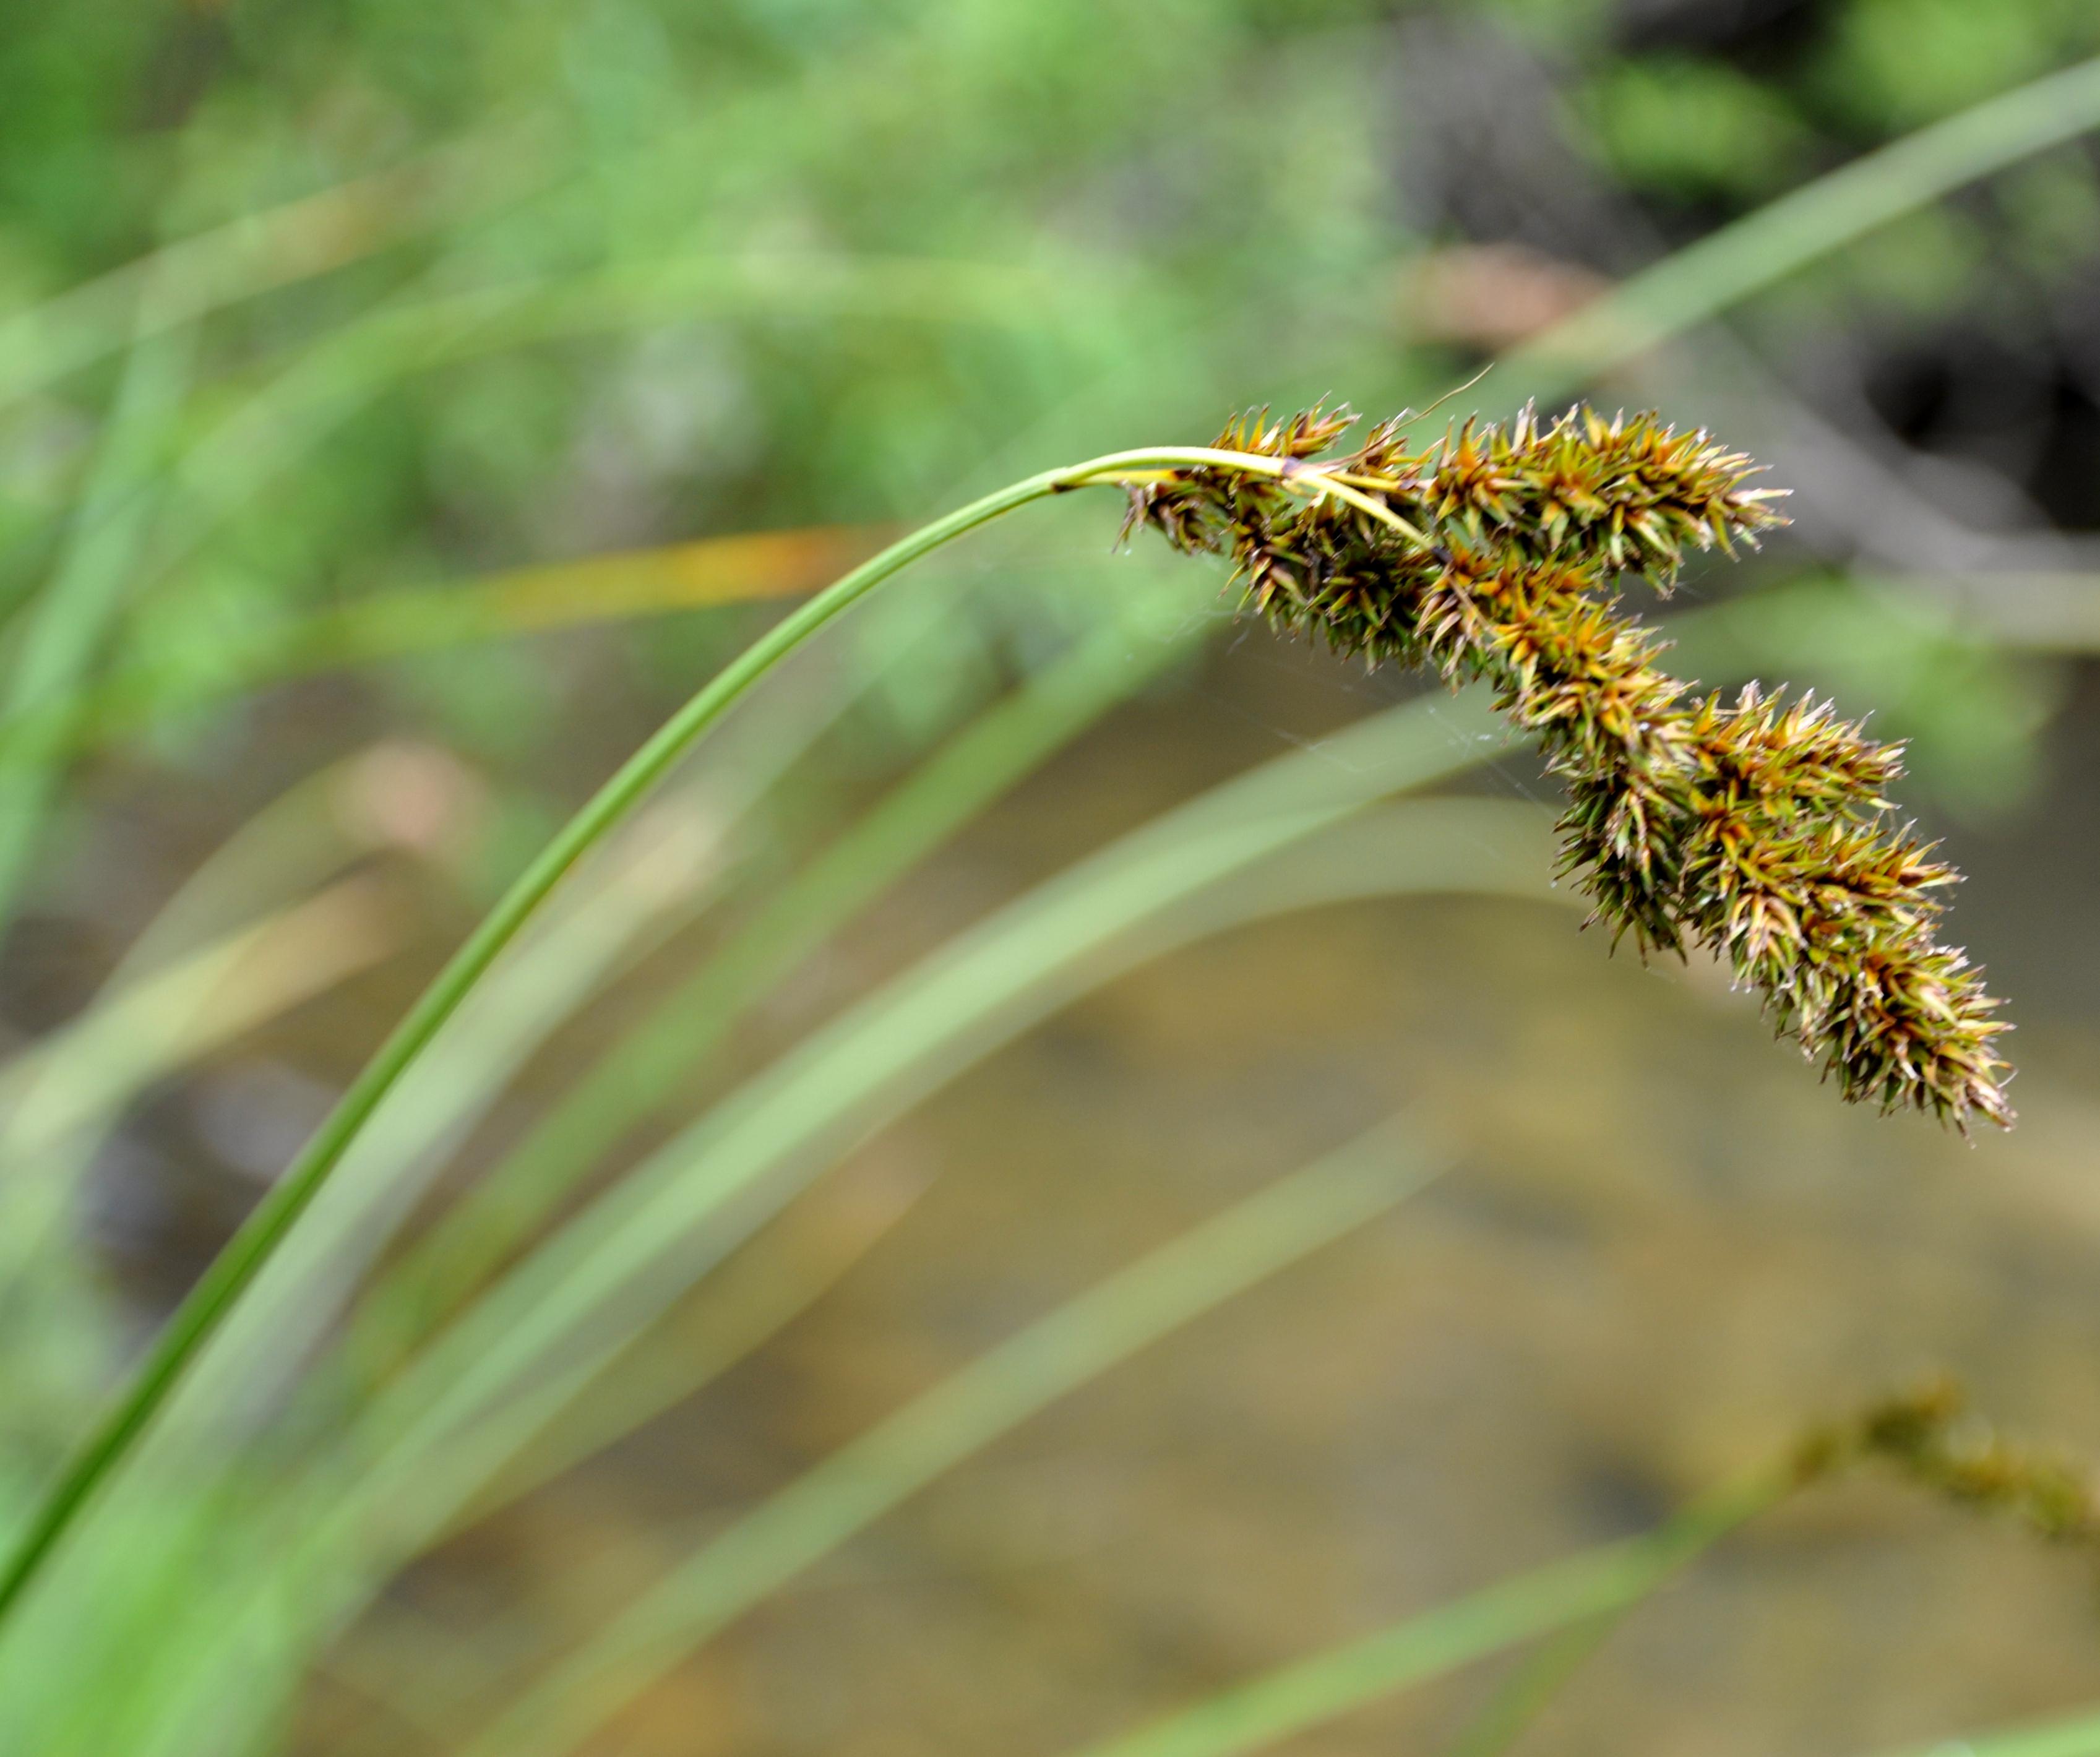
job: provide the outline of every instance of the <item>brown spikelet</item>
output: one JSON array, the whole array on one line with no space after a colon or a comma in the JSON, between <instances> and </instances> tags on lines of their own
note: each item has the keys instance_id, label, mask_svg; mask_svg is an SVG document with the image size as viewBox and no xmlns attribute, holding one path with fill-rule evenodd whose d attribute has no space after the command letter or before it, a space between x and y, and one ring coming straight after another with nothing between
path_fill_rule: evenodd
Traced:
<instances>
[{"instance_id":1,"label":"brown spikelet","mask_svg":"<svg viewBox=\"0 0 2100 1757\"><path fill-rule=\"evenodd\" d=\"M1962 1505L2010 1517L2047 1539L2100 1549L2100 1484L2091 1470L2063 1454L2013 1442L1967 1411L1961 1387L1950 1379L1938 1377L1870 1407L1849 1420L1815 1429L1802 1439L1794 1452L1794 1475L1798 1482L1814 1481L1857 1462L1881 1462L1923 1488Z\"/></svg>"},{"instance_id":2,"label":"brown spikelet","mask_svg":"<svg viewBox=\"0 0 2100 1757\"><path fill-rule=\"evenodd\" d=\"M1722 956L1851 1099L1922 1109L1965 1129L1972 1116L2010 1123L1994 1041L2005 1029L1976 971L1937 937L1944 890L1958 878L1891 818L1886 790L1901 773L1900 755L1824 704L1745 689L1733 702L1697 696L1656 664L1663 643L1621 609L1615 583L1636 572L1666 592L1688 552L1750 543L1780 520L1749 459L1648 415L1612 417L1580 407L1548 424L1528 408L1507 425L1468 421L1416 451L1396 420L1379 425L1357 451L1321 458L1352 421L1348 412L1317 409L1275 423L1265 411L1234 421L1218 447L1290 462L1273 478L1207 464L1171 472L1132 488L1131 522L1153 524L1181 550L1230 556L1249 605L1282 630L1316 633L1341 652L1432 667L1452 682L1485 680L1514 723L1537 738L1568 789L1562 864L1594 901L1595 918L1646 952L1704 947Z\"/></svg>"}]
</instances>

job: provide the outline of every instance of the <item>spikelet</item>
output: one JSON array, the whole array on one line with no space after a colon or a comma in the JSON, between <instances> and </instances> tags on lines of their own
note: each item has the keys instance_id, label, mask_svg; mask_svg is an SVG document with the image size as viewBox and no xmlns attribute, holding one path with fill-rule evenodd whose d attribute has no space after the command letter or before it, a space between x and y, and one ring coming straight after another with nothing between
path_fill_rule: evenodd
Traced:
<instances>
[{"instance_id":1,"label":"spikelet","mask_svg":"<svg viewBox=\"0 0 2100 1757\"><path fill-rule=\"evenodd\" d=\"M1843 1422L1818 1426L1803 1437L1794 1449L1791 1467L1797 1484L1812 1482L1855 1464L1873 1461L1890 1467L1917 1486L1961 1505L2007 1517L2048 1540L2100 1550L2100 1482L2090 1468L2063 1453L2015 1443L1968 1411L1962 1389L1952 1379L1940 1376L1871 1406Z\"/></svg>"},{"instance_id":2,"label":"spikelet","mask_svg":"<svg viewBox=\"0 0 2100 1757\"><path fill-rule=\"evenodd\" d=\"M1959 877L1892 820L1886 790L1901 773L1900 755L1820 703L1746 689L1732 702L1698 696L1657 665L1662 642L1624 610L1614 591L1620 577L1636 573L1666 593L1688 552L1750 544L1780 520L1749 459L1647 415L1610 418L1581 407L1547 424L1528 409L1508 425L1465 422L1418 451L1395 420L1377 425L1358 451L1321 459L1352 422L1348 410L1240 417L1216 441L1220 448L1286 460L1273 478L1207 465L1165 473L1132 488L1130 523L1150 523L1182 551L1229 555L1248 605L1282 630L1316 634L1342 653L1433 668L1450 681L1485 680L1512 721L1538 740L1568 790L1562 859L1612 934L1647 951L1705 948L1721 956L1850 1099L1921 1109L1965 1130L1971 1116L2010 1123L1994 1040L2005 1029L1975 969L1937 937L1944 890Z\"/></svg>"}]
</instances>

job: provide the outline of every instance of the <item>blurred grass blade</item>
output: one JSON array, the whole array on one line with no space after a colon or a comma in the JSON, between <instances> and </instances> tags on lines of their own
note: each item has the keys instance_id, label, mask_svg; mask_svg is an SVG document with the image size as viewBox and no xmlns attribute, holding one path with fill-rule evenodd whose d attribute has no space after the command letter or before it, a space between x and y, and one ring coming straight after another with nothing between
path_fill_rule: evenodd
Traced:
<instances>
[{"instance_id":1,"label":"blurred grass blade","mask_svg":"<svg viewBox=\"0 0 2100 1757\"><path fill-rule=\"evenodd\" d=\"M814 259L725 257L711 249L564 275L532 273L461 288L441 270L300 352L185 451L172 471L167 519L152 558L154 570L163 574L196 555L240 508L250 504L390 385L454 362L538 342L655 322L692 322L702 315L779 320L794 312L918 324L973 322L1033 331L1052 320L1061 288L1039 277L994 264L841 256Z\"/></svg>"},{"instance_id":2,"label":"blurred grass blade","mask_svg":"<svg viewBox=\"0 0 2100 1757\"><path fill-rule=\"evenodd\" d=\"M626 1328L604 1324L556 1336L545 1353L475 1406L426 1418L421 1431L397 1432L420 1405L452 1394L443 1379L420 1364L390 1397L370 1418L350 1438L340 1470L323 1469L276 1520L282 1536L261 1542L272 1584L262 1597L207 1607L202 1614L218 1645L213 1654L190 1652L179 1671L184 1693L158 1714L175 1750L199 1747L180 1732L205 1716L204 1749L231 1737L227 1716L268 1700L257 1669L260 1649L276 1643L291 1670L393 1570L453 1525L521 1452L549 1442L571 1455L588 1436L545 1430L646 1327L646 1318ZM1095 960L1061 998L1173 948L1274 913L1418 891L1503 891L1533 900L1573 901L1546 886L1552 814L1541 808L1480 799L1412 801L1343 825L1290 851L1289 858L1195 896L1140 937L1125 936L1113 961ZM1010 996L995 991L976 997L977 1013L956 1022L955 1050L938 1072L948 1078L1009 1037L971 1029L983 1017L996 1018ZM705 1256L678 1266L684 1281L695 1279L764 1218L748 1204L729 1238L718 1231ZM865 1009L863 1033L879 1042L893 1024L888 1009ZM777 1181L765 1194L769 1213L800 1186ZM640 1291L668 1303L676 1289L660 1275ZM625 1415L643 1415L642 1386L624 1401ZM668 1374L655 1389L675 1391L676 1374Z\"/></svg>"},{"instance_id":3,"label":"blurred grass blade","mask_svg":"<svg viewBox=\"0 0 2100 1757\"><path fill-rule=\"evenodd\" d=\"M2100 1757L2100 1712L2089 1707L2068 1717L1954 1737L1883 1754L1882 1757Z\"/></svg>"},{"instance_id":4,"label":"blurred grass blade","mask_svg":"<svg viewBox=\"0 0 2100 1757\"><path fill-rule=\"evenodd\" d=\"M160 1598L180 1598L210 1626L213 1608L255 1583L289 1576L287 1551L262 1547L271 1475L295 1477L298 1460L342 1415L322 1392L285 1421L285 1388L337 1314L358 1274L527 1057L622 961L655 943L706 895L714 821L677 800L658 808L605 851L458 1011L351 1147L311 1218L257 1279L140 1460L135 1492L107 1508L106 1543L78 1557L74 1593L46 1596L25 1642L49 1641L57 1628L77 1671L94 1665L91 1653L126 1667L125 1708L144 1722L162 1718L150 1706L188 1680L198 1632ZM20 1672L11 1673L0 1699L19 1715L71 1715L121 1749L125 1742L94 1703L42 1697ZM259 1668L279 1627L307 1626L273 1598L270 1624L239 1656L254 1702L265 1700ZM19 1643L6 1650L10 1665L25 1665ZM68 1618L85 1611L88 1627L68 1629Z\"/></svg>"},{"instance_id":5,"label":"blurred grass blade","mask_svg":"<svg viewBox=\"0 0 2100 1757\"><path fill-rule=\"evenodd\" d=\"M356 862L390 850L443 865L462 852L485 803L482 782L465 764L437 745L389 739L366 747L302 777L246 818L193 870L123 951L103 986L105 993L144 979L207 944L319 891Z\"/></svg>"},{"instance_id":6,"label":"blurred grass blade","mask_svg":"<svg viewBox=\"0 0 2100 1757\"><path fill-rule=\"evenodd\" d=\"M303 639L302 645L345 645L359 658L382 657L454 641L537 632L585 623L810 593L872 554L898 534L893 528L867 526L743 533L505 572L442 595L421 592L368 596L349 605Z\"/></svg>"},{"instance_id":7,"label":"blurred grass blade","mask_svg":"<svg viewBox=\"0 0 2100 1757\"><path fill-rule=\"evenodd\" d=\"M11 1181L19 1167L106 1116L148 1085L373 962L396 943L381 889L370 879L353 877L314 897L236 931L147 977L110 992L92 1007L0 1068L0 1159Z\"/></svg>"},{"instance_id":8,"label":"blurred grass blade","mask_svg":"<svg viewBox=\"0 0 2100 1757\"><path fill-rule=\"evenodd\" d=\"M0 1292L7 1314L6 1443L0 1455L0 1532L16 1529L53 1464L52 1438L78 1429L126 1351L125 1327L109 1297L107 1266L75 1244L85 1213L86 1176L128 1108L148 1090L394 952L399 940L398 912L375 880L356 877L138 975L121 966L86 1010L0 1069Z\"/></svg>"},{"instance_id":9,"label":"blurred grass blade","mask_svg":"<svg viewBox=\"0 0 2100 1757\"><path fill-rule=\"evenodd\" d=\"M1552 850L1550 812L1490 800L1430 800L1391 807L1310 840L1286 858L1247 870L1184 901L1169 922L1153 921L1144 936L1127 936L1112 958L1095 960L1057 993L1060 1002L1177 946L1271 915L1338 903L1425 891L1504 892L1532 900L1573 901L1547 889L1546 862ZM449 1427L426 1417L424 1432L400 1438L390 1451L360 1457L368 1477L353 1492L397 1511L416 1499L430 1451L452 1445L447 1434L473 1435L479 1426L470 1413L456 1412ZM915 1097L1008 1042L1019 1025L990 1024L1014 999L1010 988L1000 985L973 996L950 1029L952 1050L930 1074L911 1068ZM872 1042L884 1041L898 1024L898 1002L912 993L909 980L895 983L855 1011L854 1036ZM425 1362L391 1395L408 1407L444 1392L443 1375ZM589 1345L589 1358L608 1359L633 1332L616 1328ZM821 1099L810 1101L817 1114L802 1114L802 1129L817 1134L835 1122ZM405 1418L400 1411L382 1410L368 1424L376 1439ZM675 1143L660 1156L670 1166L694 1165L692 1149ZM578 1345L549 1337L549 1358L568 1358ZM717 1239L704 1255L708 1266L729 1250L732 1240ZM505 1407L501 1385L490 1385L488 1408ZM748 1211L734 1230L737 1238L757 1222ZM777 1207L792 1191L775 1190L766 1206ZM704 1267L688 1262L681 1274L690 1279ZM537 1381L522 1371L514 1381L521 1388ZM448 1511L426 1521L431 1530L452 1515ZM466 1355L466 1347L448 1337L446 1346ZM437 1389L413 1381L436 1378Z\"/></svg>"},{"instance_id":10,"label":"blurred grass blade","mask_svg":"<svg viewBox=\"0 0 2100 1757\"><path fill-rule=\"evenodd\" d=\"M1498 1689L1450 1746L1449 1757L1502 1757L1606 1640L1626 1614L1650 1595L1643 1595L1582 1622L1575 1623L1548 1636Z\"/></svg>"},{"instance_id":11,"label":"blurred grass blade","mask_svg":"<svg viewBox=\"0 0 2100 1757\"><path fill-rule=\"evenodd\" d=\"M329 884L345 865L385 846L418 845L426 853L470 801L470 782L442 752L381 746L304 779L251 817L195 870L123 953L86 1008L0 1069L0 1284L51 1242L51 1231L104 1136L140 1093L390 953L399 940L382 885L368 875Z\"/></svg>"},{"instance_id":12,"label":"blurred grass blade","mask_svg":"<svg viewBox=\"0 0 2100 1757\"><path fill-rule=\"evenodd\" d=\"M590 624L809 594L874 553L893 533L876 526L851 526L740 534L501 573L452 587L377 592L307 614L235 645L220 669L205 677L157 668L149 654L126 662L109 679L46 713L66 720L68 742L89 746L239 694L306 676L470 643ZM0 751L38 722L0 724Z\"/></svg>"},{"instance_id":13,"label":"blurred grass blade","mask_svg":"<svg viewBox=\"0 0 2100 1757\"><path fill-rule=\"evenodd\" d=\"M1551 812L1503 802L1440 799L1395 805L1338 827L1185 900L1169 921L1151 920L1146 933L1124 937L1114 956L1091 962L1056 997L1061 1003L1176 947L1277 914L1413 892L1501 893L1535 901L1577 901L1547 887ZM951 1050L929 1074L913 1068L915 1098L999 1048L1021 1028L998 1020L1014 995L1004 985L977 994L951 1028ZM427 1448L447 1446L446 1432L471 1435L475 1420L459 1414L449 1430L431 1420L426 1432L360 1462L372 1473L355 1491L390 1507L413 1499ZM897 1025L898 1001L912 992L907 980L873 997L854 1014L854 1036L879 1042ZM817 1114L804 1114L801 1126L814 1135L836 1123L819 1099L811 1100ZM607 1358L633 1332L615 1327L612 1341L592 1343L592 1358ZM395 1401L412 1407L431 1389L413 1383L395 1391ZM676 1143L661 1156L668 1165L694 1164L694 1153ZM726 1253L735 1239L717 1239L704 1253L704 1267ZM369 1425L382 1436L398 1412L382 1411ZM758 1222L748 1209L730 1231L738 1238ZM767 1198L766 1212L783 1203L799 1180ZM442 1377L424 1363L411 1372L421 1377ZM902 1106L893 1094L882 1117ZM689 1262L681 1273L691 1279L700 1269ZM491 1407L499 1407L500 1387L490 1387ZM822 1161L806 1160L805 1177ZM549 1359L561 1344L549 1338Z\"/></svg>"},{"instance_id":14,"label":"blurred grass blade","mask_svg":"<svg viewBox=\"0 0 2100 1757\"><path fill-rule=\"evenodd\" d=\"M801 1178L1092 983L1102 962L1150 953L1201 931L1194 918L1171 915L1206 890L1365 808L1383 795L1458 772L1498 747L1501 734L1481 697L1391 710L1314 748L1265 765L1157 820L965 932L809 1038L672 1141L510 1272L394 1385L373 1420L407 1459L473 1421L580 1335L645 1324L672 1284L699 1272L730 1241L710 1235L722 1218L785 1200L779 1172L792 1163Z\"/></svg>"},{"instance_id":15,"label":"blurred grass blade","mask_svg":"<svg viewBox=\"0 0 2100 1757\"><path fill-rule=\"evenodd\" d=\"M453 1514L456 1527L473 1524L553 1479L690 1398L748 1357L829 1292L905 1215L926 1184L849 1173L815 1198L790 1209L702 1284L699 1295L612 1358L500 1467L487 1472L488 1483Z\"/></svg>"},{"instance_id":16,"label":"blurred grass blade","mask_svg":"<svg viewBox=\"0 0 2100 1757\"><path fill-rule=\"evenodd\" d=\"M633 1128L687 1084L746 1011L939 844L1117 702L1154 677L1202 631L1171 576L1129 600L1120 618L1098 628L943 746L787 884L697 972L611 1047L530 1134L423 1237L372 1300L352 1346L375 1362L386 1359L451 1309L493 1264L519 1247L549 1210Z\"/></svg>"},{"instance_id":17,"label":"blurred grass blade","mask_svg":"<svg viewBox=\"0 0 2100 1757\"><path fill-rule=\"evenodd\" d=\"M427 301L419 285L382 300L376 315L332 330L298 354L272 378L239 401L188 447L170 473L167 515L150 562L152 574L163 576L199 553L239 509L255 503L393 382L436 364L531 289L529 283L455 293L440 301Z\"/></svg>"},{"instance_id":18,"label":"blurred grass blade","mask_svg":"<svg viewBox=\"0 0 2100 1757\"><path fill-rule=\"evenodd\" d=\"M523 1697L465 1749L470 1757L556 1757L575 1748L610 1715L727 1623L951 1469L1045 1407L1201 1314L1359 1226L1427 1183L1441 1166L1390 1124L1194 1228L1021 1332L840 1449L717 1537Z\"/></svg>"},{"instance_id":19,"label":"blurred grass blade","mask_svg":"<svg viewBox=\"0 0 2100 1757\"><path fill-rule=\"evenodd\" d=\"M193 337L186 332L148 341L134 349L55 575L24 614L28 624L0 696L0 722L27 717L40 729L11 744L0 758L0 934L5 934L54 795L67 740L60 712L78 689L118 611L143 546L169 429L189 381Z\"/></svg>"},{"instance_id":20,"label":"blurred grass blade","mask_svg":"<svg viewBox=\"0 0 2100 1757\"><path fill-rule=\"evenodd\" d=\"M392 1565L533 1488L605 1442L732 1367L818 1299L900 1218L922 1187L872 1187L862 1178L844 1200L814 1204L764 1235L725 1276L713 1278L687 1315L660 1328L624 1353L592 1351L565 1363L510 1404L426 1459L399 1499L383 1507L343 1504L338 1480L324 1476L285 1523L285 1542L260 1561L261 1600L227 1595L200 1620L208 1638L232 1645L190 1650L166 1708L152 1715L163 1742L148 1752L215 1750L249 1737L269 1713L272 1687L286 1694L348 1604L360 1605ZM347 1550L330 1544L363 1521ZM319 1581L319 1593L300 1590L302 1579ZM276 1595L292 1592L296 1609Z\"/></svg>"},{"instance_id":21,"label":"blurred grass blade","mask_svg":"<svg viewBox=\"0 0 2100 1757\"><path fill-rule=\"evenodd\" d=\"M483 132L394 166L180 239L33 306L0 319L0 405L22 397L138 341L196 320L235 302L324 274L520 192L547 174L543 129L517 126ZM151 306L143 325L133 320L150 290Z\"/></svg>"},{"instance_id":22,"label":"blurred grass blade","mask_svg":"<svg viewBox=\"0 0 2100 1757\"><path fill-rule=\"evenodd\" d=\"M1921 205L2100 126L2100 58L2039 78L1867 154L1677 251L1519 347L1504 359L1497 380L1522 390L1553 398L1720 313L1723 310Z\"/></svg>"},{"instance_id":23,"label":"blurred grass blade","mask_svg":"<svg viewBox=\"0 0 2100 1757\"><path fill-rule=\"evenodd\" d=\"M313 1211L314 1221L253 1285L249 1300L222 1332L222 1347L199 1367L195 1403L210 1406L210 1418L172 1422L163 1442L179 1450L186 1439L215 1454L230 1411L264 1406L346 1300L358 1275L528 1059L618 969L660 944L708 900L721 868L717 824L675 799L655 808L606 849L459 1010L342 1157L338 1177Z\"/></svg>"},{"instance_id":24,"label":"blurred grass blade","mask_svg":"<svg viewBox=\"0 0 2100 1757\"><path fill-rule=\"evenodd\" d=\"M130 1451L229 1312L272 1257L370 1117L574 866L629 817L671 771L747 692L825 626L885 581L951 540L1035 500L1114 478L1127 469L1201 460L1255 473L1278 474L1279 462L1183 447L1108 455L1024 479L932 522L835 583L756 640L673 714L557 833L430 984L350 1087L301 1155L251 1213L150 1345L130 1385L83 1440L0 1572L0 1620L10 1614L104 1480Z\"/></svg>"},{"instance_id":25,"label":"blurred grass blade","mask_svg":"<svg viewBox=\"0 0 2100 1757\"><path fill-rule=\"evenodd\" d=\"M1783 1498L1793 1481L1789 1472L1765 1472L1694 1504L1663 1526L1643 1537L1579 1554L1406 1619L1391 1627L1219 1693L1128 1735L1088 1746L1082 1757L1236 1757L1299 1736L1378 1700L1533 1638L1595 1618L1646 1595L1731 1530Z\"/></svg>"}]
</instances>

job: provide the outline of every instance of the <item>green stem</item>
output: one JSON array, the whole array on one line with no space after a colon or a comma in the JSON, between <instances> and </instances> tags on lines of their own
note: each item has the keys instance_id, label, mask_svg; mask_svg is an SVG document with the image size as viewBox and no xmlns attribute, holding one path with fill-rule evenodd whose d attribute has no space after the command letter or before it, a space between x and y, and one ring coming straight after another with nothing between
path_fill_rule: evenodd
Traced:
<instances>
[{"instance_id":1,"label":"green stem","mask_svg":"<svg viewBox=\"0 0 2100 1757\"><path fill-rule=\"evenodd\" d=\"M774 894L753 918L633 1030L620 1038L527 1134L412 1248L390 1272L352 1333L352 1352L367 1373L380 1376L434 1328L579 1181L585 1172L704 1064L742 1011L957 827L1185 646L1185 637L1156 638L1133 660L1131 640L1136 619L1125 614L1102 625L1062 659L944 747L863 820Z\"/></svg>"},{"instance_id":2,"label":"green stem","mask_svg":"<svg viewBox=\"0 0 2100 1757\"><path fill-rule=\"evenodd\" d=\"M313 1200L376 1109L571 869L625 819L726 712L788 655L877 586L948 541L1032 501L1084 486L1117 482L1127 471L1199 464L1275 478L1285 473L1285 460L1206 447L1165 447L1115 453L1034 476L987 495L903 538L792 612L729 663L649 739L553 839L442 970L362 1071L310 1142L210 1265L154 1341L130 1381L68 1462L0 1572L0 1622L12 1611L101 1484L109 1477L174 1391L188 1367ZM1293 465L1292 485L1312 494L1325 491L1319 473Z\"/></svg>"},{"instance_id":3,"label":"green stem","mask_svg":"<svg viewBox=\"0 0 2100 1757\"><path fill-rule=\"evenodd\" d=\"M1090 1746L1077 1757L1236 1757L1289 1739L1385 1696L1541 1636L1590 1622L1639 1601L1727 1534L1782 1499L1797 1483L1793 1471L1760 1472L1695 1502L1662 1526L1641 1537L1563 1559L1221 1693L1120 1737Z\"/></svg>"},{"instance_id":4,"label":"green stem","mask_svg":"<svg viewBox=\"0 0 2100 1757\"><path fill-rule=\"evenodd\" d=\"M1463 1730L1451 1748L1450 1757L1502 1757L1614 1631L1633 1604L1630 1602L1560 1630L1542 1644L1496 1692L1482 1711Z\"/></svg>"}]
</instances>

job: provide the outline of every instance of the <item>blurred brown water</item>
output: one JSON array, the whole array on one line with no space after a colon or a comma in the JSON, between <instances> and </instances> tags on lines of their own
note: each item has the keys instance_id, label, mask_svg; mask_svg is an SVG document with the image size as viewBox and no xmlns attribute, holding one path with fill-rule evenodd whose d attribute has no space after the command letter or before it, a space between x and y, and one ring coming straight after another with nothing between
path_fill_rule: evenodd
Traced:
<instances>
[{"instance_id":1,"label":"blurred brown water","mask_svg":"<svg viewBox=\"0 0 2100 1757\"><path fill-rule=\"evenodd\" d=\"M1032 1420L717 1640L593 1748L646 1754L1062 1752L1215 1689L1582 1547L1648 1528L1698 1491L1783 1447L1801 1426L1945 1368L2005 1429L2100 1457L2100 1015L2085 977L2100 951L2089 907L2095 808L2082 764L2100 720L2089 688L2058 733L2049 808L1954 841L1974 873L1956 923L2014 999L2022 1128L1974 1144L1840 1105L1715 973L1640 966L1553 907L1444 898L1334 908L1242 930L1162 960L1069 1009L884 1134L805 1205L814 1226L924 1190L831 1293L719 1385L421 1568L342 1647L310 1705L309 1748L441 1749L449 1712L471 1724L512 1658L580 1638L702 1535L955 1367L1156 1243L1399 1109L1462 1143L1458 1165L1423 1194ZM1809 1493L1737 1535L1627 1621L1526 1737L1530 1750L1843 1753L1938 1738L2100 1697L2100 1588L2089 1561L1870 1474ZM813 984L849 992L1036 876L1203 783L1362 710L1359 676L1264 641L1220 658L1193 693L1123 711L998 810L853 933ZM1491 1664L1361 1712L1288 1747L1305 1753L1438 1749L1467 1722L1504 1668ZM377 1698L426 1705L420 1729L392 1720ZM1547 796L1515 769L1486 786Z\"/></svg>"}]
</instances>

